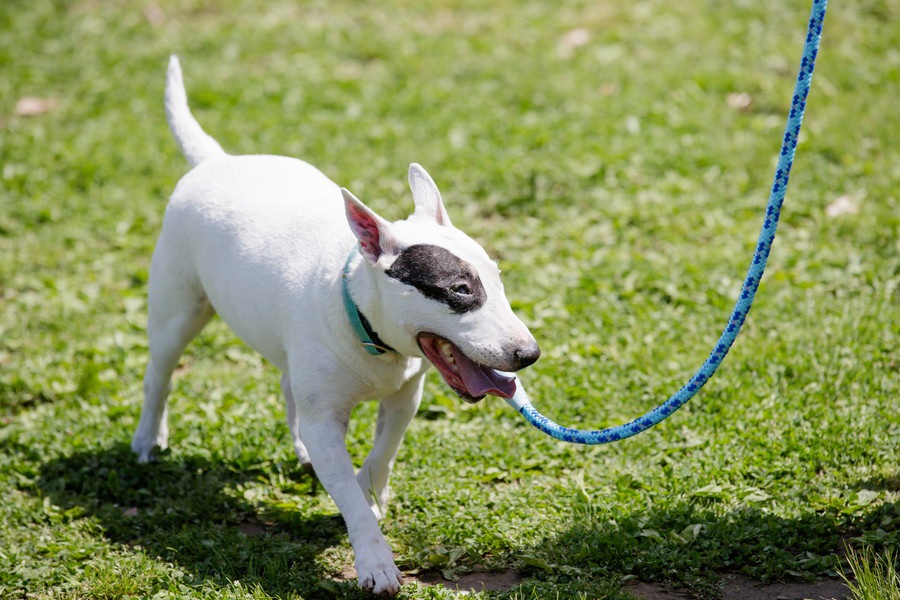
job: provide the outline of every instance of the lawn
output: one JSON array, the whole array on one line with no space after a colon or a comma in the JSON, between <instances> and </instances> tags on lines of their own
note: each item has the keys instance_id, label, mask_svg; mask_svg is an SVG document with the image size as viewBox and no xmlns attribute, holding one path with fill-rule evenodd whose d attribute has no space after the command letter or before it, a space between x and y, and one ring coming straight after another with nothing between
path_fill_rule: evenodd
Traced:
<instances>
[{"instance_id":1,"label":"lawn","mask_svg":"<svg viewBox=\"0 0 900 600\"><path fill-rule=\"evenodd\" d=\"M140 410L148 265L168 195L187 167L166 128L161 96L168 54L179 53L195 115L229 152L286 154L310 161L388 218L405 218L413 205L404 178L409 162L423 163L441 188L453 222L479 240L501 264L509 297L544 349L543 358L521 375L539 409L564 424L591 428L622 423L653 407L681 385L707 355L729 313L755 244L810 10L806 1L434 1L71 0L4 0L0 6L0 571L0 598L366 598L348 578L353 561L342 520L328 496L295 463L275 371L215 320L189 348L179 368L172 400L170 448L157 464L138 466L128 447ZM847 549L886 556L900 544L900 190L900 1L833 0L781 226L755 308L720 372L693 401L661 426L618 444L586 449L546 439L496 398L468 407L432 373L419 416L408 431L393 478L395 499L382 526L408 579L401 598L453 598L456 593L416 582L418 577L486 571L515 575L510 591L474 593L474 598L627 598L629 581L660 582L703 599L716 598L725 575L738 573L763 581L838 577ZM377 407L366 403L355 412L347 442L358 465L369 448Z\"/></svg>"}]
</instances>

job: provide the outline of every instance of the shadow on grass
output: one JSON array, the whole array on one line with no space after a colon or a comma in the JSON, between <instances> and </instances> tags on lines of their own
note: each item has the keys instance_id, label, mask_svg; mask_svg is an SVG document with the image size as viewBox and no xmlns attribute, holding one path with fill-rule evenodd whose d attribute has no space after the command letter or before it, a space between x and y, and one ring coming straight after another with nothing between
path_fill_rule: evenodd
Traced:
<instances>
[{"instance_id":1,"label":"shadow on grass","mask_svg":"<svg viewBox=\"0 0 900 600\"><path fill-rule=\"evenodd\" d=\"M166 456L158 463L139 466L127 445L118 444L108 449L95 449L42 463L37 484L39 492L73 519L88 514L98 521L106 538L127 551L140 552L178 566L196 583L226 586L237 580L248 586L258 585L269 596L299 595L310 600L336 597L369 598L351 583L337 583L316 562L321 553L340 544L346 534L342 518L303 510L303 495L314 492L314 481L297 469L290 484L292 499L289 504L253 504L240 491L245 483L259 481L265 472L250 466L212 460L199 456ZM900 503L875 501L867 505L841 504L788 519L771 513L764 502L727 511L718 499L700 499L680 502L666 508L621 512L586 500L576 505L570 526L531 548L520 548L530 578L521 591L540 590L562 594L590 591L598 596L611 595L623 576L688 590L695 598L718 598L723 574L739 572L760 581L833 577L840 567L846 542L880 549L900 542ZM896 491L896 477L860 482L862 488Z\"/></svg>"},{"instance_id":2,"label":"shadow on grass","mask_svg":"<svg viewBox=\"0 0 900 600\"><path fill-rule=\"evenodd\" d=\"M860 482L854 488L860 490L864 489L889 492L900 492L900 472L896 472L892 474L881 474Z\"/></svg>"},{"instance_id":3,"label":"shadow on grass","mask_svg":"<svg viewBox=\"0 0 900 600\"><path fill-rule=\"evenodd\" d=\"M626 514L615 514L596 507L580 509L569 528L545 539L531 550L526 559L536 580L565 582L573 577L584 579L613 577L665 584L687 592L694 598L720 598L723 576L739 573L758 583L836 578L843 567L846 547L868 545L877 551L900 542L900 503L880 502L851 510L836 508L809 512L796 518L781 517L766 509L764 504L733 510L724 510L708 502L681 502L666 510L649 510Z\"/></svg>"},{"instance_id":4,"label":"shadow on grass","mask_svg":"<svg viewBox=\"0 0 900 600\"><path fill-rule=\"evenodd\" d=\"M281 596L293 593L308 598L333 598L336 592L348 597L357 597L354 585L334 582L316 563L316 557L328 548L337 545L346 533L340 516L304 515L300 504L266 505L263 511L246 500L239 491L241 484L256 480L262 472L194 456L180 457L166 456L159 462L139 466L132 451L123 443L110 448L87 451L44 463L37 483L41 493L73 519L86 514L97 518L107 539L127 549L153 556L178 566L190 575L192 582L226 585L238 580L247 586L259 585L268 595ZM315 481L298 469L298 473L290 474L302 494L316 493Z\"/></svg>"}]
</instances>

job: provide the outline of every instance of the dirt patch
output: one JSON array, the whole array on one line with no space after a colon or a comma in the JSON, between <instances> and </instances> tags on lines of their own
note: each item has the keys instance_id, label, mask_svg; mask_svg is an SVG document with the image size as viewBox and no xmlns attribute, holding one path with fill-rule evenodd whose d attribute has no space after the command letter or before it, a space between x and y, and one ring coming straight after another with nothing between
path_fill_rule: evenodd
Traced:
<instances>
[{"instance_id":1,"label":"dirt patch","mask_svg":"<svg viewBox=\"0 0 900 600\"><path fill-rule=\"evenodd\" d=\"M513 570L497 571L488 571L477 569L475 571L465 574L460 574L455 582L444 579L441 573L424 573L416 575L403 574L404 583L417 582L424 585L433 586L442 586L450 590L464 593L488 591L508 591L524 581L524 577ZM349 565L344 567L337 579L339 581L356 581L357 575L355 568Z\"/></svg>"},{"instance_id":2,"label":"dirt patch","mask_svg":"<svg viewBox=\"0 0 900 600\"><path fill-rule=\"evenodd\" d=\"M266 534L266 528L262 524L246 521L240 523L237 527L240 532L249 537L254 537Z\"/></svg>"},{"instance_id":3,"label":"dirt patch","mask_svg":"<svg viewBox=\"0 0 900 600\"><path fill-rule=\"evenodd\" d=\"M798 582L780 583L763 585L747 578L739 576L728 576L723 587L723 600L846 600L850 595L849 589L843 581L837 580L824 580L809 582Z\"/></svg>"},{"instance_id":4,"label":"dirt patch","mask_svg":"<svg viewBox=\"0 0 900 600\"><path fill-rule=\"evenodd\" d=\"M724 579L721 600L847 600L850 595L849 589L844 582L837 580L824 580L809 582L795 582L766 584L738 575L726 575ZM691 600L691 595L668 590L665 586L657 584L638 583L625 588L643 600Z\"/></svg>"},{"instance_id":5,"label":"dirt patch","mask_svg":"<svg viewBox=\"0 0 900 600\"><path fill-rule=\"evenodd\" d=\"M520 584L524 579L521 575L512 570L491 572L485 571L475 571L471 573L459 575L459 581L453 582L445 580L440 573L427 573L414 577L407 577L426 585L440 585L448 589L462 592L507 591Z\"/></svg>"},{"instance_id":6,"label":"dirt patch","mask_svg":"<svg viewBox=\"0 0 900 600\"><path fill-rule=\"evenodd\" d=\"M764 584L744 576L735 574L723 575L723 580L721 600L850 600L850 590L842 580L823 580L808 582L793 582ZM441 586L450 590L464 593L490 591L506 592L521 584L526 579L514 570L496 571L475 570L474 572L460 575L457 582L446 581L440 573L426 573L418 575L403 575L406 582L416 581L424 585ZM662 584L636 582L623 588L641 600L694 600L689 593L672 590ZM340 580L349 581L356 579L356 571L350 567L341 572Z\"/></svg>"},{"instance_id":7,"label":"dirt patch","mask_svg":"<svg viewBox=\"0 0 900 600\"><path fill-rule=\"evenodd\" d=\"M679 592L669 591L663 584L654 584L638 582L627 586L625 589L637 597L643 600L690 600L690 596Z\"/></svg>"}]
</instances>

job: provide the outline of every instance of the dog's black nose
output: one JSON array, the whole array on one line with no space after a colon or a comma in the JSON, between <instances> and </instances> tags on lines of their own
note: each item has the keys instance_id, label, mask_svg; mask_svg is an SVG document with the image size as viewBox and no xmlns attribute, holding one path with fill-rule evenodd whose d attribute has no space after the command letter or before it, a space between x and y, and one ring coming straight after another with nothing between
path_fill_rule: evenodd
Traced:
<instances>
[{"instance_id":1,"label":"dog's black nose","mask_svg":"<svg viewBox=\"0 0 900 600\"><path fill-rule=\"evenodd\" d=\"M516 366L515 370L517 371L531 365L537 361L540 356L541 352L536 342L533 342L530 346L518 347L514 352L514 357Z\"/></svg>"}]
</instances>

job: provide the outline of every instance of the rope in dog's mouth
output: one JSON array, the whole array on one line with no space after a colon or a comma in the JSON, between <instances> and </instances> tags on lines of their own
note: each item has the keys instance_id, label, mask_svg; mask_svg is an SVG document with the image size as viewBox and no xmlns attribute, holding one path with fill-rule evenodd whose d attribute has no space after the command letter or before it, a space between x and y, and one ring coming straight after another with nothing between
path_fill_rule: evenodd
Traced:
<instances>
[{"instance_id":1,"label":"rope in dog's mouth","mask_svg":"<svg viewBox=\"0 0 900 600\"><path fill-rule=\"evenodd\" d=\"M515 393L506 401L531 424L542 432L562 441L590 445L607 443L627 438L642 432L665 419L689 401L715 373L740 332L759 286L774 239L781 209L784 199L808 96L827 6L827 0L813 0L807 35L775 175L755 253L736 304L720 337L708 358L686 384L661 405L642 416L626 424L601 430L582 430L563 427L545 417L534 408L518 377L511 374L515 381Z\"/></svg>"}]
</instances>

